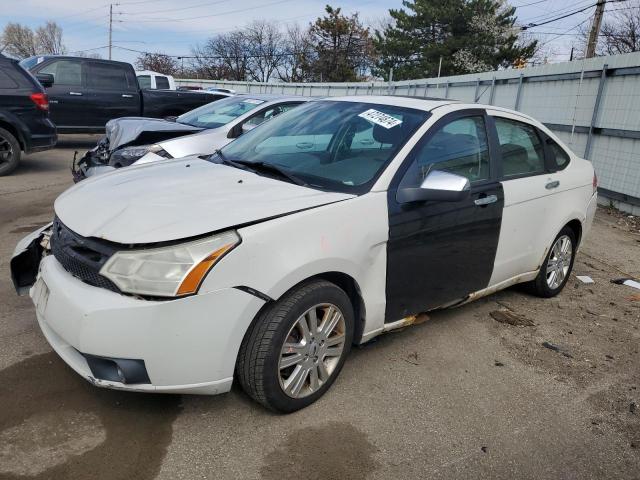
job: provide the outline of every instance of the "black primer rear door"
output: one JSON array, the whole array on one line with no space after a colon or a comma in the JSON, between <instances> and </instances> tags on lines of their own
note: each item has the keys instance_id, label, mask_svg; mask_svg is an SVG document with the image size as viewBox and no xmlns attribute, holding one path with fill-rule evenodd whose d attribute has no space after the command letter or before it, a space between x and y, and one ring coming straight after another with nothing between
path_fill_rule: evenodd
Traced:
<instances>
[{"instance_id":1,"label":"black primer rear door","mask_svg":"<svg viewBox=\"0 0 640 480\"><path fill-rule=\"evenodd\" d=\"M445 304L463 298L469 294L487 287L492 273L499 237L504 199L503 191L490 153L496 151L493 134L489 135L488 122L492 121L482 109L454 113L446 116L431 128L410 154L396 176L389 191L389 231L386 300L386 322L392 322ZM441 202L399 203L396 198L397 190L404 187L418 187L431 170L441 170L465 176L471 181L471 194L467 199L456 202Z\"/></svg>"}]
</instances>

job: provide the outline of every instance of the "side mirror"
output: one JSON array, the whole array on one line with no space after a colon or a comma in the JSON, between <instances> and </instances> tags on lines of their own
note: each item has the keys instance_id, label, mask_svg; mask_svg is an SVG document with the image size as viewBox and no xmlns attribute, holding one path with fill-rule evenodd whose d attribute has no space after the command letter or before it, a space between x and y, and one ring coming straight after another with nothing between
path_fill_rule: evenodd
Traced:
<instances>
[{"instance_id":1,"label":"side mirror","mask_svg":"<svg viewBox=\"0 0 640 480\"><path fill-rule=\"evenodd\" d=\"M470 192L470 181L465 177L444 171L434 170L428 174L421 184L419 188L405 188L398 191L397 196L398 202L403 203L420 202L429 200L454 202L463 200L469 196Z\"/></svg>"},{"instance_id":2,"label":"side mirror","mask_svg":"<svg viewBox=\"0 0 640 480\"><path fill-rule=\"evenodd\" d=\"M237 138L242 135L243 131L243 128L241 124L236 124L230 129L228 133L227 138L233 139Z\"/></svg>"},{"instance_id":3,"label":"side mirror","mask_svg":"<svg viewBox=\"0 0 640 480\"><path fill-rule=\"evenodd\" d=\"M36 73L36 78L41 85L46 88L53 86L54 82L54 77L52 74L42 73L38 73L37 75Z\"/></svg>"}]
</instances>

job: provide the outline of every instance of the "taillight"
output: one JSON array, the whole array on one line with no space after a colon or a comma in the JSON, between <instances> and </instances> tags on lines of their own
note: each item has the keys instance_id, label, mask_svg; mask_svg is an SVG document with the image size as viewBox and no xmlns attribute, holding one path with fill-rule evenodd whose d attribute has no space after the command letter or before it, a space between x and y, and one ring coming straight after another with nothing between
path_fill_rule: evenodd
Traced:
<instances>
[{"instance_id":1,"label":"taillight","mask_svg":"<svg viewBox=\"0 0 640 480\"><path fill-rule=\"evenodd\" d=\"M593 180L593 193L596 193L597 191L598 181L596 173L594 171Z\"/></svg>"},{"instance_id":2,"label":"taillight","mask_svg":"<svg viewBox=\"0 0 640 480\"><path fill-rule=\"evenodd\" d=\"M49 102L47 94L39 92L37 93L30 94L30 98L34 103L38 109L45 111L49 111Z\"/></svg>"}]
</instances>

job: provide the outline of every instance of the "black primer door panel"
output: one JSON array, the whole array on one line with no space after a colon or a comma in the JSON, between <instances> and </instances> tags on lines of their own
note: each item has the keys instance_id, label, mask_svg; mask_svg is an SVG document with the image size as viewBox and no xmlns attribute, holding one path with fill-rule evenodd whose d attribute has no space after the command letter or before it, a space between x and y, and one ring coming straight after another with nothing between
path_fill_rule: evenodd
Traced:
<instances>
[{"instance_id":1,"label":"black primer door panel","mask_svg":"<svg viewBox=\"0 0 640 480\"><path fill-rule=\"evenodd\" d=\"M445 304L487 287L492 274L500 230L504 197L502 185L498 182L473 187L469 198L459 202L430 202L407 204L398 204L395 199L395 191L389 194L389 234L387 267L386 322L392 322ZM496 202L480 206L475 204L475 200L491 195L498 197Z\"/></svg>"}]
</instances>

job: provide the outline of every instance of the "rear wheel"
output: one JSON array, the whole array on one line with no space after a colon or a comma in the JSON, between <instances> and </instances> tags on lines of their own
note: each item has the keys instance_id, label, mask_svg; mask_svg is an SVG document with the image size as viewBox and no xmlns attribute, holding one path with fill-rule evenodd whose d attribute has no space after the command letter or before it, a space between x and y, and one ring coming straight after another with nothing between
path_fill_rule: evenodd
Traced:
<instances>
[{"instance_id":1,"label":"rear wheel","mask_svg":"<svg viewBox=\"0 0 640 480\"><path fill-rule=\"evenodd\" d=\"M16 138L7 130L0 128L0 176L8 175L16 169L19 163L21 155L21 151L20 146Z\"/></svg>"},{"instance_id":2,"label":"rear wheel","mask_svg":"<svg viewBox=\"0 0 640 480\"><path fill-rule=\"evenodd\" d=\"M268 408L282 412L292 412L310 405L323 395L330 387L341 370L351 345L354 327L353 309L349 298L343 290L330 282L318 280L303 285L288 293L258 318L245 337L239 353L236 371L241 384L247 394Z\"/></svg>"},{"instance_id":3,"label":"rear wheel","mask_svg":"<svg viewBox=\"0 0 640 480\"><path fill-rule=\"evenodd\" d=\"M569 278L573 265L577 246L575 234L572 229L568 227L564 227L554 240L550 250L535 280L528 284L530 290L536 295L547 298L552 297L561 292Z\"/></svg>"}]
</instances>

